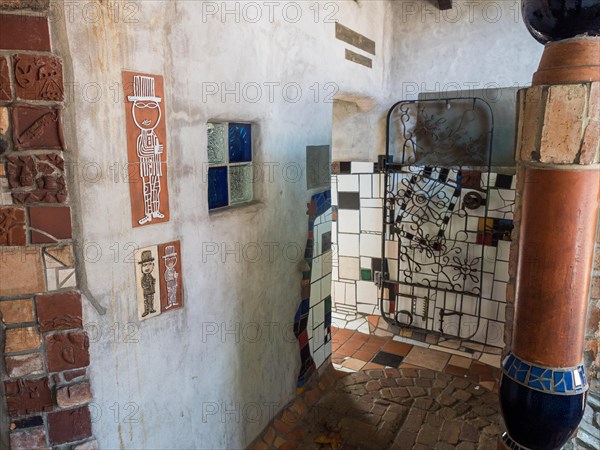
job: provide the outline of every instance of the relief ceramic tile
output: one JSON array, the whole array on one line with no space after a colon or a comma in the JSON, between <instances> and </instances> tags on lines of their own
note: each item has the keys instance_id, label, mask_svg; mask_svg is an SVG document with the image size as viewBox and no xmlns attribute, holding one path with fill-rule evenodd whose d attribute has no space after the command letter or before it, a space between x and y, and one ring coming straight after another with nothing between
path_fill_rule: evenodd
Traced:
<instances>
[{"instance_id":1,"label":"relief ceramic tile","mask_svg":"<svg viewBox=\"0 0 600 450\"><path fill-rule=\"evenodd\" d=\"M167 150L166 117L163 80L162 76L144 74L122 71L122 79L124 88L126 119L127 152L129 164L136 169L129 171L129 182L132 219L132 227L136 227L169 221L169 207L167 173Z\"/></svg>"},{"instance_id":2,"label":"relief ceramic tile","mask_svg":"<svg viewBox=\"0 0 600 450\"><path fill-rule=\"evenodd\" d=\"M354 234L338 233L338 253L340 256L344 256L359 257L359 234Z\"/></svg>"},{"instance_id":3,"label":"relief ceramic tile","mask_svg":"<svg viewBox=\"0 0 600 450\"><path fill-rule=\"evenodd\" d=\"M495 280L508 282L509 281L509 277L508 262L502 261L498 261L496 265L495 278Z\"/></svg>"},{"instance_id":4,"label":"relief ceramic tile","mask_svg":"<svg viewBox=\"0 0 600 450\"><path fill-rule=\"evenodd\" d=\"M25 209L21 207L0 207L0 246L21 246L26 245Z\"/></svg>"},{"instance_id":5,"label":"relief ceramic tile","mask_svg":"<svg viewBox=\"0 0 600 450\"><path fill-rule=\"evenodd\" d=\"M369 234L361 233L360 238L360 254L363 256L368 256L377 258L381 258L381 235Z\"/></svg>"},{"instance_id":6,"label":"relief ceramic tile","mask_svg":"<svg viewBox=\"0 0 600 450\"><path fill-rule=\"evenodd\" d=\"M363 198L371 198L372 196L372 174L368 175L360 175L360 197Z\"/></svg>"},{"instance_id":7,"label":"relief ceramic tile","mask_svg":"<svg viewBox=\"0 0 600 450\"><path fill-rule=\"evenodd\" d=\"M356 286L356 299L357 303L362 303L374 305L378 304L377 294L377 286L373 282L369 281L357 281Z\"/></svg>"},{"instance_id":8,"label":"relief ceramic tile","mask_svg":"<svg viewBox=\"0 0 600 450\"><path fill-rule=\"evenodd\" d=\"M339 210L338 215L338 233L360 233L360 228L359 224L360 222L360 211L356 210Z\"/></svg>"},{"instance_id":9,"label":"relief ceramic tile","mask_svg":"<svg viewBox=\"0 0 600 450\"><path fill-rule=\"evenodd\" d=\"M65 146L63 133L62 118L62 109L54 107L39 107L17 106L12 109L13 117L13 139L16 148L20 150L39 149L50 150L48 149L64 150Z\"/></svg>"},{"instance_id":10,"label":"relief ceramic tile","mask_svg":"<svg viewBox=\"0 0 600 450\"><path fill-rule=\"evenodd\" d=\"M379 198L361 198L361 207L378 208L382 209L383 205L383 199Z\"/></svg>"},{"instance_id":11,"label":"relief ceramic tile","mask_svg":"<svg viewBox=\"0 0 600 450\"><path fill-rule=\"evenodd\" d=\"M374 163L372 162L352 162L351 165L351 173L354 174L372 174L374 169Z\"/></svg>"},{"instance_id":12,"label":"relief ceramic tile","mask_svg":"<svg viewBox=\"0 0 600 450\"><path fill-rule=\"evenodd\" d=\"M356 297L356 287L355 283L347 284L346 283L345 294L345 304L348 305L355 305L357 304Z\"/></svg>"},{"instance_id":13,"label":"relief ceramic tile","mask_svg":"<svg viewBox=\"0 0 600 450\"><path fill-rule=\"evenodd\" d=\"M360 221L361 231L368 231L381 232L383 228L383 220L382 213L381 209L369 208L362 208L360 211Z\"/></svg>"},{"instance_id":14,"label":"relief ceramic tile","mask_svg":"<svg viewBox=\"0 0 600 450\"><path fill-rule=\"evenodd\" d=\"M184 303L183 292L182 267L182 261L180 241L173 241L158 246L160 281L160 306L162 312L183 307Z\"/></svg>"},{"instance_id":15,"label":"relief ceramic tile","mask_svg":"<svg viewBox=\"0 0 600 450\"><path fill-rule=\"evenodd\" d=\"M507 283L504 282L494 281L492 295L492 299L499 301L504 302L506 301L506 297Z\"/></svg>"},{"instance_id":16,"label":"relief ceramic tile","mask_svg":"<svg viewBox=\"0 0 600 450\"><path fill-rule=\"evenodd\" d=\"M338 196L340 192L359 192L359 175L338 175L337 180L337 184Z\"/></svg>"},{"instance_id":17,"label":"relief ceramic tile","mask_svg":"<svg viewBox=\"0 0 600 450\"><path fill-rule=\"evenodd\" d=\"M31 100L62 101L64 98L63 79L62 62L57 56L47 55L18 54L13 56L16 94L19 99Z\"/></svg>"}]
</instances>

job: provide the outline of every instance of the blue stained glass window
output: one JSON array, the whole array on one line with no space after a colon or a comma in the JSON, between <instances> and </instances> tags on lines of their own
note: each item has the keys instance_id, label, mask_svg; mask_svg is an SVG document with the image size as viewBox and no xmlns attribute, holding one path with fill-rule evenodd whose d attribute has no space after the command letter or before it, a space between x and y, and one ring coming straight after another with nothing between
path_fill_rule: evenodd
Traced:
<instances>
[{"instance_id":1,"label":"blue stained glass window","mask_svg":"<svg viewBox=\"0 0 600 450\"><path fill-rule=\"evenodd\" d=\"M208 193L209 209L214 209L228 206L229 201L228 196L228 167L210 167L208 173Z\"/></svg>"},{"instance_id":2,"label":"blue stained glass window","mask_svg":"<svg viewBox=\"0 0 600 450\"><path fill-rule=\"evenodd\" d=\"M229 163L250 162L252 159L252 146L251 125L249 124L235 123L229 123Z\"/></svg>"}]
</instances>

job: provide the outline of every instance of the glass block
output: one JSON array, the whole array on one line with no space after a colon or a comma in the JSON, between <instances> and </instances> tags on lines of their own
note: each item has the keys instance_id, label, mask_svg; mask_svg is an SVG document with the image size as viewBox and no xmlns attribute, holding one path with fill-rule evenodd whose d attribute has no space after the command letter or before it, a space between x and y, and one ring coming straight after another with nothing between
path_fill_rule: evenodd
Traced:
<instances>
[{"instance_id":1,"label":"glass block","mask_svg":"<svg viewBox=\"0 0 600 450\"><path fill-rule=\"evenodd\" d=\"M229 163L250 162L252 161L252 148L251 125L249 124L235 123L229 123Z\"/></svg>"},{"instance_id":2,"label":"glass block","mask_svg":"<svg viewBox=\"0 0 600 450\"><path fill-rule=\"evenodd\" d=\"M228 173L227 167L216 167L214 168L209 168L208 175L208 195L209 209L213 209L228 206Z\"/></svg>"},{"instance_id":3,"label":"glass block","mask_svg":"<svg viewBox=\"0 0 600 450\"><path fill-rule=\"evenodd\" d=\"M208 158L209 164L223 164L227 163L228 137L228 125L225 123L207 123L208 147Z\"/></svg>"},{"instance_id":4,"label":"glass block","mask_svg":"<svg viewBox=\"0 0 600 450\"><path fill-rule=\"evenodd\" d=\"M252 165L248 164L249 165L230 166L230 186L231 204L247 202L251 201L253 198L253 170Z\"/></svg>"}]
</instances>

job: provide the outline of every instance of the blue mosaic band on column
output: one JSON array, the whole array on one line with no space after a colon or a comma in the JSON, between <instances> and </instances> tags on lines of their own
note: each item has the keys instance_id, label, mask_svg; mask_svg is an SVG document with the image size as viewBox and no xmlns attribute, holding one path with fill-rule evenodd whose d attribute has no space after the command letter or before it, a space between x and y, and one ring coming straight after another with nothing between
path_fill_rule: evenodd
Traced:
<instances>
[{"instance_id":1,"label":"blue mosaic band on column","mask_svg":"<svg viewBox=\"0 0 600 450\"><path fill-rule=\"evenodd\" d=\"M506 431L502 436L502 440L506 447L511 450L532 450L527 447L524 447L520 445L510 437L510 436Z\"/></svg>"},{"instance_id":2,"label":"blue mosaic band on column","mask_svg":"<svg viewBox=\"0 0 600 450\"><path fill-rule=\"evenodd\" d=\"M581 364L575 367L563 368L550 368L537 365L522 360L515 355L511 353L505 358L502 367L503 374L512 380L531 389L550 394L559 395L576 395L587 391L588 387L583 365Z\"/></svg>"}]
</instances>

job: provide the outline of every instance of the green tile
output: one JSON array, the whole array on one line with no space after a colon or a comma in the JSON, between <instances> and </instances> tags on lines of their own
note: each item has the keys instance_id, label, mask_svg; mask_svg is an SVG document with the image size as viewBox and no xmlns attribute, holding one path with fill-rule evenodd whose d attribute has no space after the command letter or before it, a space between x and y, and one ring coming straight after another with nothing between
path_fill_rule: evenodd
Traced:
<instances>
[{"instance_id":1,"label":"green tile","mask_svg":"<svg viewBox=\"0 0 600 450\"><path fill-rule=\"evenodd\" d=\"M372 270L370 269L361 269L361 280L366 281L372 281Z\"/></svg>"}]
</instances>

